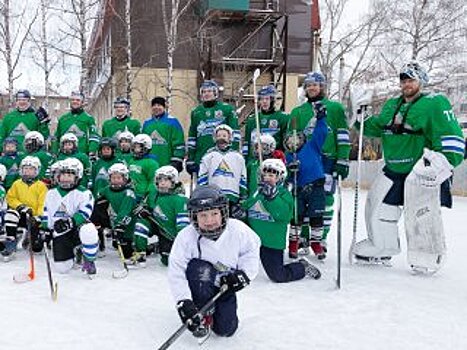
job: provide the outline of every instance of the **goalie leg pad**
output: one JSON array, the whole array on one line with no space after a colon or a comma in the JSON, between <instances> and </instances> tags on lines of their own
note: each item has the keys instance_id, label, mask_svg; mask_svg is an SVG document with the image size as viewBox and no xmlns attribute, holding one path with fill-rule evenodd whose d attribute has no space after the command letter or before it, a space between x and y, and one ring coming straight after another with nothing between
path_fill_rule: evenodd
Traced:
<instances>
[{"instance_id":1,"label":"goalie leg pad","mask_svg":"<svg viewBox=\"0 0 467 350\"><path fill-rule=\"evenodd\" d=\"M398 206L386 204L383 201L392 186L393 182L388 177L381 173L375 181L369 191L365 207L365 218L368 238L357 243L354 249L354 254L359 256L371 258L391 257L400 253L400 246L398 230L398 222L401 216L402 211Z\"/></svg>"}]
</instances>

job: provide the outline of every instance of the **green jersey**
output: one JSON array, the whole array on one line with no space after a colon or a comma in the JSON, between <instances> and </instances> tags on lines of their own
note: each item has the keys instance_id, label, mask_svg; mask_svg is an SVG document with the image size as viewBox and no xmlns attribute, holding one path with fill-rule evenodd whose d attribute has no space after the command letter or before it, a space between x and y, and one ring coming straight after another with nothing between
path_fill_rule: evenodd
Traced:
<instances>
[{"instance_id":1,"label":"green jersey","mask_svg":"<svg viewBox=\"0 0 467 350\"><path fill-rule=\"evenodd\" d=\"M343 106L340 103L324 98L320 101L326 106L327 114L326 120L328 127L328 134L322 149L323 155L331 159L341 159L348 160L350 152L350 144L349 129ZM310 139L316 122L315 114L313 106L310 102L306 102L301 105L294 108L290 115L290 120L288 126L288 132L293 132L293 120L296 120L296 130L304 132L308 139Z\"/></svg>"},{"instance_id":2,"label":"green jersey","mask_svg":"<svg viewBox=\"0 0 467 350\"><path fill-rule=\"evenodd\" d=\"M91 177L92 187L92 191L96 198L101 189L109 185L109 181L108 170L112 165L119 162L117 158L113 157L111 160L101 158L96 161L92 166Z\"/></svg>"},{"instance_id":3,"label":"green jersey","mask_svg":"<svg viewBox=\"0 0 467 350\"><path fill-rule=\"evenodd\" d=\"M188 160L193 161L197 164L200 164L201 159L207 152L211 148L215 145L213 137L213 133L216 127L221 124L228 124L233 130L233 141L232 150L239 150L240 134L237 116L233 107L228 104L217 101L211 106L207 107L202 104L198 105L191 113L190 126L188 136Z\"/></svg>"},{"instance_id":4,"label":"green jersey","mask_svg":"<svg viewBox=\"0 0 467 350\"><path fill-rule=\"evenodd\" d=\"M182 162L185 156L185 142L183 129L179 121L174 117L166 113L160 116L153 116L145 120L143 124L142 133L150 136L152 140L152 148L151 153L155 155L160 166L170 165L170 161L178 161Z\"/></svg>"},{"instance_id":5,"label":"green jersey","mask_svg":"<svg viewBox=\"0 0 467 350\"><path fill-rule=\"evenodd\" d=\"M39 122L39 120L35 114L35 110L31 107L25 111L13 110L4 116L2 124L0 126L0 150L2 150L5 138L12 137L18 141L18 151L23 151L23 146L24 136L30 131L37 131L41 133L46 140L49 136L49 129L48 124Z\"/></svg>"},{"instance_id":6,"label":"green jersey","mask_svg":"<svg viewBox=\"0 0 467 350\"><path fill-rule=\"evenodd\" d=\"M108 137L112 138L117 139L119 134L124 131L128 131L136 135L140 134L141 129L141 125L139 120L126 116L125 118L121 119L114 117L104 122L102 128L102 137Z\"/></svg>"},{"instance_id":7,"label":"green jersey","mask_svg":"<svg viewBox=\"0 0 467 350\"><path fill-rule=\"evenodd\" d=\"M247 210L247 223L260 237L262 246L269 248L282 250L286 248L287 228L293 214L293 200L292 196L288 190L282 186L279 186L278 193L274 199L268 201L261 193L256 193L245 201L242 206Z\"/></svg>"},{"instance_id":8,"label":"green jersey","mask_svg":"<svg viewBox=\"0 0 467 350\"><path fill-rule=\"evenodd\" d=\"M130 150L130 152L123 152L119 149L117 149L115 154L115 158L120 162L126 164L128 167L130 162L130 161L133 157L133 155Z\"/></svg>"},{"instance_id":9,"label":"green jersey","mask_svg":"<svg viewBox=\"0 0 467 350\"><path fill-rule=\"evenodd\" d=\"M54 157L48 152L42 149L38 150L38 151L30 153L27 153L23 156L32 156L36 157L40 160L41 164L41 166L38 178L39 179L41 180L47 177L49 177L49 169L51 165L52 165L54 161Z\"/></svg>"},{"instance_id":10,"label":"green jersey","mask_svg":"<svg viewBox=\"0 0 467 350\"><path fill-rule=\"evenodd\" d=\"M5 155L0 157L0 163L4 165L5 166L7 170L7 174L5 179L4 180L4 186L6 190L8 190L16 180L20 178L19 173L20 162L24 156L24 155L20 153L15 156L7 156Z\"/></svg>"},{"instance_id":11,"label":"green jersey","mask_svg":"<svg viewBox=\"0 0 467 350\"><path fill-rule=\"evenodd\" d=\"M83 176L80 182L80 185L85 188L89 188L93 184L88 181L90 181L91 169L91 164L89 158L86 154L79 152L75 152L77 153L69 154L59 153L57 157L57 161L60 161L69 158L75 158L77 159L82 163L83 167Z\"/></svg>"},{"instance_id":12,"label":"green jersey","mask_svg":"<svg viewBox=\"0 0 467 350\"><path fill-rule=\"evenodd\" d=\"M258 178L259 160L257 159L251 159L248 163L247 165L248 193L249 196L253 196L256 191L257 191L258 185Z\"/></svg>"},{"instance_id":13,"label":"green jersey","mask_svg":"<svg viewBox=\"0 0 467 350\"><path fill-rule=\"evenodd\" d=\"M90 115L82 109L75 111L71 111L63 115L59 118L57 128L55 132L54 143L53 141L52 147L53 153L57 153L59 150L60 138L67 133L73 133L78 139L78 151L87 154L90 152L93 153L97 152L99 143L99 136L97 133L94 117Z\"/></svg>"},{"instance_id":14,"label":"green jersey","mask_svg":"<svg viewBox=\"0 0 467 350\"><path fill-rule=\"evenodd\" d=\"M274 137L276 144L276 149L283 150L283 141L287 130L287 126L289 119L288 115L280 111L265 112L261 111L259 114L260 134L268 134ZM244 138L244 142L242 148L242 153L247 160L247 164L250 159L254 159L254 143L256 140L257 135L256 120L255 115L250 115L246 122Z\"/></svg>"},{"instance_id":15,"label":"green jersey","mask_svg":"<svg viewBox=\"0 0 467 350\"><path fill-rule=\"evenodd\" d=\"M134 187L137 200L144 198L148 193L151 187L154 184L155 172L159 167L159 165L152 155L147 155L142 158L131 158L129 165L129 175Z\"/></svg>"},{"instance_id":16,"label":"green jersey","mask_svg":"<svg viewBox=\"0 0 467 350\"><path fill-rule=\"evenodd\" d=\"M454 114L449 100L445 96L438 94L423 95L411 102L405 103L402 97L392 98L385 103L379 116L371 116L364 124L364 135L371 137L381 137L384 158L386 167L391 171L402 174L406 174L410 172L415 164L422 155L424 147L443 153L453 166L457 166L463 161L464 149L464 141L462 131ZM397 131L393 125L402 125ZM360 124L356 123L357 129Z\"/></svg>"}]
</instances>

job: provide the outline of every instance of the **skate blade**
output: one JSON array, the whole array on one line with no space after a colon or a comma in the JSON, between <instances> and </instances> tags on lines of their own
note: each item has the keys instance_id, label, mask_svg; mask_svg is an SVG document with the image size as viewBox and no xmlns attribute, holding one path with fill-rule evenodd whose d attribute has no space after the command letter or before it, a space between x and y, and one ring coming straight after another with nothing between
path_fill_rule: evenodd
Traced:
<instances>
[{"instance_id":1,"label":"skate blade","mask_svg":"<svg viewBox=\"0 0 467 350\"><path fill-rule=\"evenodd\" d=\"M439 269L430 269L426 267L417 266L411 265L410 268L411 268L411 272L413 275L420 276L426 276L428 277L434 275L437 271L438 273Z\"/></svg>"},{"instance_id":2,"label":"skate blade","mask_svg":"<svg viewBox=\"0 0 467 350\"><path fill-rule=\"evenodd\" d=\"M130 272L126 269L122 269L122 270L113 271L112 273L112 277L115 279L122 279L127 277L129 273Z\"/></svg>"},{"instance_id":3,"label":"skate blade","mask_svg":"<svg viewBox=\"0 0 467 350\"><path fill-rule=\"evenodd\" d=\"M199 346L201 346L210 338L211 334L211 330L209 330L205 336L200 337L196 337L197 341Z\"/></svg>"},{"instance_id":4,"label":"skate blade","mask_svg":"<svg viewBox=\"0 0 467 350\"><path fill-rule=\"evenodd\" d=\"M356 264L364 266L375 266L379 265L388 267L392 267L392 262L391 264L390 258L383 258L363 257L355 256L353 257Z\"/></svg>"}]
</instances>

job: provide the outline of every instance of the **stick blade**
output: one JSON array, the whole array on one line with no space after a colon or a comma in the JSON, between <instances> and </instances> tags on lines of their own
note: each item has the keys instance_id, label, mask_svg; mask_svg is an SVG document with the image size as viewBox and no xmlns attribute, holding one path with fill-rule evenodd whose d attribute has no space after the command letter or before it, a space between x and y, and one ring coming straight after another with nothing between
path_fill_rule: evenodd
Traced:
<instances>
[{"instance_id":1,"label":"stick blade","mask_svg":"<svg viewBox=\"0 0 467 350\"><path fill-rule=\"evenodd\" d=\"M122 279L127 277L128 275L128 269L123 269L121 270L117 270L112 272L112 277L115 279Z\"/></svg>"},{"instance_id":2,"label":"stick blade","mask_svg":"<svg viewBox=\"0 0 467 350\"><path fill-rule=\"evenodd\" d=\"M20 283L18 284L29 282L33 280L34 280L34 274L29 274L19 273L21 274L15 274L13 277L13 281L16 283Z\"/></svg>"},{"instance_id":3,"label":"stick blade","mask_svg":"<svg viewBox=\"0 0 467 350\"><path fill-rule=\"evenodd\" d=\"M256 80L257 80L257 79L260 75L260 69L258 68L256 69L255 70L253 75L253 79Z\"/></svg>"}]
</instances>

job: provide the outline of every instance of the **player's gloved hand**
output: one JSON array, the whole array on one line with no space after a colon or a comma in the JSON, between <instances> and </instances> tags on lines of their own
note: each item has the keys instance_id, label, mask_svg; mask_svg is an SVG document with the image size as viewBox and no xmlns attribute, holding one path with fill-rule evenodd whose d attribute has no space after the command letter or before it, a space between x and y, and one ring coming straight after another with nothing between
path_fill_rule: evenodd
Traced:
<instances>
[{"instance_id":1,"label":"player's gloved hand","mask_svg":"<svg viewBox=\"0 0 467 350\"><path fill-rule=\"evenodd\" d=\"M186 171L191 175L192 175L199 172L199 165L197 164L193 161L187 161L186 164Z\"/></svg>"},{"instance_id":2,"label":"player's gloved hand","mask_svg":"<svg viewBox=\"0 0 467 350\"><path fill-rule=\"evenodd\" d=\"M133 214L141 218L146 219L150 217L151 215L150 211L146 209L143 205L137 205L133 210Z\"/></svg>"},{"instance_id":3,"label":"player's gloved hand","mask_svg":"<svg viewBox=\"0 0 467 350\"><path fill-rule=\"evenodd\" d=\"M221 277L220 282L221 286L223 285L227 285L228 289L229 290L233 292L238 292L239 291L248 285L249 285L250 281L250 280L244 271L240 270L235 270L230 273Z\"/></svg>"},{"instance_id":4,"label":"player's gloved hand","mask_svg":"<svg viewBox=\"0 0 467 350\"><path fill-rule=\"evenodd\" d=\"M234 218L235 219L242 220L246 218L246 211L242 208L240 204L232 204L230 208L230 217Z\"/></svg>"},{"instance_id":5,"label":"player's gloved hand","mask_svg":"<svg viewBox=\"0 0 467 350\"><path fill-rule=\"evenodd\" d=\"M187 324L188 329L193 332L200 326L202 320L202 316L198 313L199 311L193 301L189 299L178 301L177 306L177 310L181 319L182 323Z\"/></svg>"},{"instance_id":6,"label":"player's gloved hand","mask_svg":"<svg viewBox=\"0 0 467 350\"><path fill-rule=\"evenodd\" d=\"M265 199L270 200L274 199L277 195L278 194L278 190L276 185L272 185L268 183L262 183L259 187L259 191L264 195Z\"/></svg>"},{"instance_id":7,"label":"player's gloved hand","mask_svg":"<svg viewBox=\"0 0 467 350\"><path fill-rule=\"evenodd\" d=\"M88 156L91 163L92 161L93 163L97 161L98 160L98 156L96 152L89 152Z\"/></svg>"},{"instance_id":8,"label":"player's gloved hand","mask_svg":"<svg viewBox=\"0 0 467 350\"><path fill-rule=\"evenodd\" d=\"M316 117L318 120L326 117L327 115L326 107L321 101L317 101L319 102L314 103L314 106Z\"/></svg>"},{"instance_id":9,"label":"player's gloved hand","mask_svg":"<svg viewBox=\"0 0 467 350\"><path fill-rule=\"evenodd\" d=\"M40 228L39 231L39 235L41 240L47 244L51 241L52 241L53 235L52 236L52 231L46 228Z\"/></svg>"},{"instance_id":10,"label":"player's gloved hand","mask_svg":"<svg viewBox=\"0 0 467 350\"><path fill-rule=\"evenodd\" d=\"M54 231L59 234L61 234L72 230L75 226L75 224L73 218L62 218L55 221L54 226Z\"/></svg>"},{"instance_id":11,"label":"player's gloved hand","mask_svg":"<svg viewBox=\"0 0 467 350\"><path fill-rule=\"evenodd\" d=\"M342 179L344 179L348 177L349 173L349 161L347 160L342 159L338 159L335 165L335 170L338 176L341 176Z\"/></svg>"},{"instance_id":12,"label":"player's gloved hand","mask_svg":"<svg viewBox=\"0 0 467 350\"><path fill-rule=\"evenodd\" d=\"M47 124L49 123L51 119L47 111L44 107L43 108L42 106L38 108L35 114L40 124Z\"/></svg>"},{"instance_id":13,"label":"player's gloved hand","mask_svg":"<svg viewBox=\"0 0 467 350\"><path fill-rule=\"evenodd\" d=\"M118 225L114 227L113 231L116 238L120 241L122 242L125 231L125 227L122 225Z\"/></svg>"},{"instance_id":14,"label":"player's gloved hand","mask_svg":"<svg viewBox=\"0 0 467 350\"><path fill-rule=\"evenodd\" d=\"M291 162L287 164L287 169L290 171L288 172L294 173L298 172L300 167L300 161L298 160L294 160L296 161L291 161Z\"/></svg>"},{"instance_id":15,"label":"player's gloved hand","mask_svg":"<svg viewBox=\"0 0 467 350\"><path fill-rule=\"evenodd\" d=\"M32 215L32 209L26 205L22 204L15 209L21 214L24 215L28 215L28 216Z\"/></svg>"},{"instance_id":16,"label":"player's gloved hand","mask_svg":"<svg viewBox=\"0 0 467 350\"><path fill-rule=\"evenodd\" d=\"M183 164L182 160L177 159L173 158L172 158L170 162L170 165L174 167L179 173L183 170Z\"/></svg>"}]
</instances>

